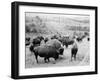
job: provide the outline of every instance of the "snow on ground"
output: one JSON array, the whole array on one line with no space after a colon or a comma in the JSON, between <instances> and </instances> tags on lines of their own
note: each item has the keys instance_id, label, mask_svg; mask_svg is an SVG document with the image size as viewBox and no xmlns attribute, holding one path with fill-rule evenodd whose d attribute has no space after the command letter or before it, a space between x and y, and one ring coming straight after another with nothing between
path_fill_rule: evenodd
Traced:
<instances>
[{"instance_id":1,"label":"snow on ground","mask_svg":"<svg viewBox=\"0 0 100 81\"><path fill-rule=\"evenodd\" d=\"M78 51L76 61L75 60L71 61L71 46L72 48L71 44L68 48L64 47L64 51L63 55L60 56L58 60L57 60L55 64L54 65L55 60L52 58L50 58L50 62L49 63L45 63L44 60L44 58L38 57L39 62L37 65L36 60L34 56L34 52L31 56L31 53L29 49L29 47L26 47L25 65L26 68L40 67L44 67L59 66L76 66L89 65L90 60L89 57L89 53L90 55L89 50L90 52L89 45L89 41L87 41L87 38L84 38L82 42L77 43L78 45Z\"/></svg>"}]
</instances>

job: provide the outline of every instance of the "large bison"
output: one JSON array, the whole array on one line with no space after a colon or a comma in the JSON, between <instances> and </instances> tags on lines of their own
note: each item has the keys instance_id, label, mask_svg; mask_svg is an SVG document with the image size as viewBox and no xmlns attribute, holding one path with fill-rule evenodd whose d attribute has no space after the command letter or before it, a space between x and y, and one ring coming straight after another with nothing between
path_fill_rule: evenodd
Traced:
<instances>
[{"instance_id":1,"label":"large bison","mask_svg":"<svg viewBox=\"0 0 100 81\"><path fill-rule=\"evenodd\" d=\"M31 50L35 53L34 54L37 62L38 64L38 56L43 57L45 62L49 62L49 58L55 58L53 59L57 60L59 56L59 51L55 49L57 48L51 46L45 45L40 45L42 46L33 47L35 48Z\"/></svg>"},{"instance_id":2,"label":"large bison","mask_svg":"<svg viewBox=\"0 0 100 81\"><path fill-rule=\"evenodd\" d=\"M47 62L47 59L49 63L49 58L51 58L51 57L55 59L55 60L59 58L59 55L63 55L64 48L62 47L61 46L60 40L59 42L57 39L52 39L54 40L49 40L46 44L38 46L31 45L30 47L30 51L33 52L34 52L35 57L38 64L38 56L43 57L44 57L45 62Z\"/></svg>"}]
</instances>

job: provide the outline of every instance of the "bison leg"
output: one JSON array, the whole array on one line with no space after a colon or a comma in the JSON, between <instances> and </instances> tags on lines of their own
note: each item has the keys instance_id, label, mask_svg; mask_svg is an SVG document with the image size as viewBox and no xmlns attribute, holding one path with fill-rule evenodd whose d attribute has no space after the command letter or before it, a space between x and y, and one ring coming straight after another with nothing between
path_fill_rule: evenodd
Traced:
<instances>
[{"instance_id":1,"label":"bison leg","mask_svg":"<svg viewBox=\"0 0 100 81\"><path fill-rule=\"evenodd\" d=\"M75 61L76 59L76 57L78 49L76 49L74 56Z\"/></svg>"},{"instance_id":2,"label":"bison leg","mask_svg":"<svg viewBox=\"0 0 100 81\"><path fill-rule=\"evenodd\" d=\"M47 59L45 56L44 60L46 64L48 62L46 61Z\"/></svg>"},{"instance_id":3,"label":"bison leg","mask_svg":"<svg viewBox=\"0 0 100 81\"><path fill-rule=\"evenodd\" d=\"M74 55L74 60L76 60L76 55L78 50L77 49Z\"/></svg>"},{"instance_id":4,"label":"bison leg","mask_svg":"<svg viewBox=\"0 0 100 81\"><path fill-rule=\"evenodd\" d=\"M74 53L72 53L71 56L71 62L74 56Z\"/></svg>"},{"instance_id":5,"label":"bison leg","mask_svg":"<svg viewBox=\"0 0 100 81\"><path fill-rule=\"evenodd\" d=\"M76 61L76 53L74 56L74 60Z\"/></svg>"},{"instance_id":6,"label":"bison leg","mask_svg":"<svg viewBox=\"0 0 100 81\"><path fill-rule=\"evenodd\" d=\"M53 64L57 64L56 63L57 58L54 58L54 60Z\"/></svg>"},{"instance_id":7,"label":"bison leg","mask_svg":"<svg viewBox=\"0 0 100 81\"><path fill-rule=\"evenodd\" d=\"M35 57L38 64L38 55L35 55Z\"/></svg>"},{"instance_id":8,"label":"bison leg","mask_svg":"<svg viewBox=\"0 0 100 81\"><path fill-rule=\"evenodd\" d=\"M73 55L72 53L71 57L71 61L72 61Z\"/></svg>"}]
</instances>

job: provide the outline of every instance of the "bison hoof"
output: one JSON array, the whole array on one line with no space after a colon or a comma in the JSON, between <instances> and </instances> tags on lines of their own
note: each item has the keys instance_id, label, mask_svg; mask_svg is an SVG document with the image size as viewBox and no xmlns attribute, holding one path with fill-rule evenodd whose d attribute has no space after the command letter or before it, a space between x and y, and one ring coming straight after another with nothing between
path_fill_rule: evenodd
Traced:
<instances>
[{"instance_id":1,"label":"bison hoof","mask_svg":"<svg viewBox=\"0 0 100 81\"><path fill-rule=\"evenodd\" d=\"M53 62L53 64L56 64L56 62Z\"/></svg>"}]
</instances>

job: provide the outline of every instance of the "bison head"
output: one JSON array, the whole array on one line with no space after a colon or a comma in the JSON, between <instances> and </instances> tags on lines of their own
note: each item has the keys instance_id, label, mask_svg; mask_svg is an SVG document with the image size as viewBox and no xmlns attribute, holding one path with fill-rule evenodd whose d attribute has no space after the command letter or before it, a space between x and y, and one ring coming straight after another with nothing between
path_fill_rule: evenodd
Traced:
<instances>
[{"instance_id":1,"label":"bison head","mask_svg":"<svg viewBox=\"0 0 100 81\"><path fill-rule=\"evenodd\" d=\"M63 55L64 49L63 47L60 47L58 51L59 51L59 55Z\"/></svg>"}]
</instances>

